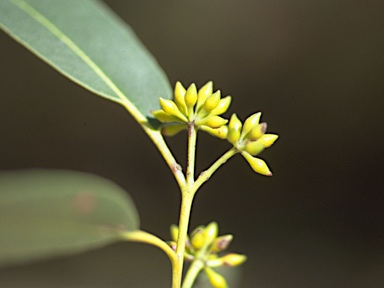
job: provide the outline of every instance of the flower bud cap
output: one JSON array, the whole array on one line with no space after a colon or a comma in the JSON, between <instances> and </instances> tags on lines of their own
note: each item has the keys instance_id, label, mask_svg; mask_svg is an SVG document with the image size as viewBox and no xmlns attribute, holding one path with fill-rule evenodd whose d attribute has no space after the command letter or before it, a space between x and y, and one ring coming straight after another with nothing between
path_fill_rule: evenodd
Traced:
<instances>
[{"instance_id":1,"label":"flower bud cap","mask_svg":"<svg viewBox=\"0 0 384 288\"><path fill-rule=\"evenodd\" d=\"M188 109L192 107L196 104L197 100L197 91L196 86L193 82L188 88L185 94L185 103Z\"/></svg>"}]
</instances>

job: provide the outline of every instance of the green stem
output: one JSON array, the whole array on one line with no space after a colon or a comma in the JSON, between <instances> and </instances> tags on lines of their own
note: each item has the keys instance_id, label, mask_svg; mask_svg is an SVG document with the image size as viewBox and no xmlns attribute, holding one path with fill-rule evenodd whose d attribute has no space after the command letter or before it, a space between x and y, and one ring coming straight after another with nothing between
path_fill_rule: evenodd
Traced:
<instances>
[{"instance_id":1,"label":"green stem","mask_svg":"<svg viewBox=\"0 0 384 288\"><path fill-rule=\"evenodd\" d=\"M224 154L206 170L201 173L196 181L195 181L193 186L191 190L192 193L196 193L196 192L201 186L203 184L208 180L217 169L233 156L239 152L236 148L232 148L229 150Z\"/></svg>"},{"instance_id":2,"label":"green stem","mask_svg":"<svg viewBox=\"0 0 384 288\"><path fill-rule=\"evenodd\" d=\"M189 186L193 185L194 181L195 160L196 147L197 135L197 130L196 130L193 122L192 122L188 124L188 149L187 164L186 181L188 186Z\"/></svg>"},{"instance_id":3,"label":"green stem","mask_svg":"<svg viewBox=\"0 0 384 288\"><path fill-rule=\"evenodd\" d=\"M204 265L203 261L199 259L195 260L194 260L189 268L187 273L184 279L184 281L182 285L182 288L191 288L200 272L203 269Z\"/></svg>"},{"instance_id":4,"label":"green stem","mask_svg":"<svg viewBox=\"0 0 384 288\"><path fill-rule=\"evenodd\" d=\"M184 261L185 244L187 239L187 235L190 217L190 215L193 199L193 195L188 193L184 193L182 200L180 213L179 228L178 239L177 243L175 265L173 266L172 287L175 288L180 288L182 277L182 273Z\"/></svg>"},{"instance_id":5,"label":"green stem","mask_svg":"<svg viewBox=\"0 0 384 288\"><path fill-rule=\"evenodd\" d=\"M147 232L141 230L137 230L135 231L125 232L120 236L125 240L139 242L150 244L154 246L156 246L161 249L167 254L170 259L173 266L176 261L176 254L168 244L156 236Z\"/></svg>"},{"instance_id":6,"label":"green stem","mask_svg":"<svg viewBox=\"0 0 384 288\"><path fill-rule=\"evenodd\" d=\"M188 124L188 148L187 165L186 184L181 186L181 196L182 196L180 213L179 220L179 229L176 252L176 262L173 268L172 285L173 288L179 288L181 284L184 259L185 245L187 237L190 216L194 194L191 189L194 183L195 155L196 150L197 132L193 122Z\"/></svg>"}]
</instances>

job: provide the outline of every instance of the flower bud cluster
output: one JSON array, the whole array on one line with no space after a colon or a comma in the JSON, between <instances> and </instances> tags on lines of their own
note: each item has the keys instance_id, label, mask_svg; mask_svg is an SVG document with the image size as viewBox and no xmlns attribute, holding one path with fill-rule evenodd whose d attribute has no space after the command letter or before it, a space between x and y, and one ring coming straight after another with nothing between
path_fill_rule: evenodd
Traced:
<instances>
[{"instance_id":1,"label":"flower bud cluster","mask_svg":"<svg viewBox=\"0 0 384 288\"><path fill-rule=\"evenodd\" d=\"M197 91L196 84L191 84L186 90L180 82L176 83L174 91L174 101L160 98L160 104L162 109L153 111L152 112L156 119L163 123L162 128L162 133L167 136L172 136L185 129L192 123L198 129L202 130L222 139L227 139L233 146L247 161L253 170L261 175L271 176L272 174L265 161L259 158L255 157L259 154L266 148L270 147L277 139L279 135L273 134L266 134L267 123L260 121L261 113L259 112L250 116L242 123L239 119L236 114L232 115L229 121L223 117L219 116L227 111L231 103L231 95L221 98L221 94L220 90L213 93L213 83L210 81Z\"/></svg>"},{"instance_id":2,"label":"flower bud cluster","mask_svg":"<svg viewBox=\"0 0 384 288\"><path fill-rule=\"evenodd\" d=\"M255 172L268 176L273 175L264 160L254 157L261 153L266 148L270 147L277 139L279 135L273 134L266 134L267 124L266 122L260 123L261 112L259 112L250 116L242 123L239 119L236 114L233 114L230 119L228 126L227 140L238 150L247 161Z\"/></svg>"},{"instance_id":3,"label":"flower bud cluster","mask_svg":"<svg viewBox=\"0 0 384 288\"><path fill-rule=\"evenodd\" d=\"M213 93L213 83L210 81L197 91L196 84L191 84L186 90L180 82L176 83L174 91L174 100L160 99L161 110L152 111L152 113L156 119L163 123L162 131L164 135L172 136L187 128L188 124L192 123L198 128L215 133L215 135L224 139L226 134L226 129L222 127L229 121L218 115L220 115L226 112L230 105L231 101L231 96L227 96L222 99L220 90Z\"/></svg>"},{"instance_id":4,"label":"flower bud cluster","mask_svg":"<svg viewBox=\"0 0 384 288\"><path fill-rule=\"evenodd\" d=\"M216 222L212 222L206 226L200 226L194 229L193 231L187 239L185 249L185 259L189 261L200 260L204 262L204 270L209 280L213 287L227 287L226 281L223 276L216 272L213 268L223 266L234 267L240 265L245 262L247 258L245 255L233 253L229 253L222 256L218 255L228 248L233 238L232 234L229 234L218 236L218 225ZM170 230L172 239L169 243L170 247L175 250L178 236L178 228L176 225L172 225Z\"/></svg>"}]
</instances>

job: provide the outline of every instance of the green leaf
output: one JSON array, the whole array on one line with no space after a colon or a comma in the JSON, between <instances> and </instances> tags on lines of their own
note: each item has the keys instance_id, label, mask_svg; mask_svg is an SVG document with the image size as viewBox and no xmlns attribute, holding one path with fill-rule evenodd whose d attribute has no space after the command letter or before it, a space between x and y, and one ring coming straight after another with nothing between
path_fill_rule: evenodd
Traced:
<instances>
[{"instance_id":1,"label":"green leaf","mask_svg":"<svg viewBox=\"0 0 384 288\"><path fill-rule=\"evenodd\" d=\"M15 172L5 172L0 174L0 265L16 262L23 262L36 259L78 252L98 247L121 240L124 232L137 230L139 226L137 212L128 194L115 184L99 177L84 173L65 171L30 170Z\"/></svg>"},{"instance_id":2,"label":"green leaf","mask_svg":"<svg viewBox=\"0 0 384 288\"><path fill-rule=\"evenodd\" d=\"M75 82L96 94L124 105L137 121L146 122L151 110L159 107L158 101L159 97L168 99L172 97L171 87L165 75L155 60L146 49L128 25L125 24L102 3L94 0L49 0L0 0L0 28L16 40L63 74Z\"/></svg>"}]
</instances>

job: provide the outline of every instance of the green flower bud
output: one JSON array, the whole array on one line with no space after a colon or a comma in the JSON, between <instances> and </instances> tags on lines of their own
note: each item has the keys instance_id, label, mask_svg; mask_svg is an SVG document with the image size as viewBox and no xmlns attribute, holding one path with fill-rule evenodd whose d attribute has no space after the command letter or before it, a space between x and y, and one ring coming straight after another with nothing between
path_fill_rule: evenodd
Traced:
<instances>
[{"instance_id":1,"label":"green flower bud","mask_svg":"<svg viewBox=\"0 0 384 288\"><path fill-rule=\"evenodd\" d=\"M216 288L228 288L228 286L226 281L224 277L209 267L205 267L204 270L212 286Z\"/></svg>"},{"instance_id":2,"label":"green flower bud","mask_svg":"<svg viewBox=\"0 0 384 288\"><path fill-rule=\"evenodd\" d=\"M203 109L208 112L212 111L214 109L218 106L221 96L221 94L220 89L213 94L207 98L203 106Z\"/></svg>"},{"instance_id":3,"label":"green flower bud","mask_svg":"<svg viewBox=\"0 0 384 288\"><path fill-rule=\"evenodd\" d=\"M267 123L265 122L259 124L253 128L251 130L246 136L246 138L252 141L255 141L263 136L266 131L267 127Z\"/></svg>"},{"instance_id":4,"label":"green flower bud","mask_svg":"<svg viewBox=\"0 0 384 288\"><path fill-rule=\"evenodd\" d=\"M203 87L199 89L198 94L198 98L196 106L196 112L199 112L200 109L203 105L208 97L212 94L213 90L213 83L212 81L208 81Z\"/></svg>"},{"instance_id":5,"label":"green flower bud","mask_svg":"<svg viewBox=\"0 0 384 288\"><path fill-rule=\"evenodd\" d=\"M152 115L158 120L163 123L176 122L184 122L179 118L177 117L172 115L165 112L161 109L159 110L151 111Z\"/></svg>"},{"instance_id":6,"label":"green flower bud","mask_svg":"<svg viewBox=\"0 0 384 288\"><path fill-rule=\"evenodd\" d=\"M197 100L197 91L196 86L194 83L190 85L186 92L184 97L187 108L191 108L192 107L196 104Z\"/></svg>"},{"instance_id":7,"label":"green flower bud","mask_svg":"<svg viewBox=\"0 0 384 288\"><path fill-rule=\"evenodd\" d=\"M259 154L263 151L265 147L264 145L261 141L257 140L257 141L248 142L245 146L244 150L253 156L255 156Z\"/></svg>"},{"instance_id":8,"label":"green flower bud","mask_svg":"<svg viewBox=\"0 0 384 288\"><path fill-rule=\"evenodd\" d=\"M227 96L221 99L220 100L216 108L211 111L211 114L214 115L220 115L226 112L228 109L231 103L232 98L231 96Z\"/></svg>"},{"instance_id":9,"label":"green flower bud","mask_svg":"<svg viewBox=\"0 0 384 288\"><path fill-rule=\"evenodd\" d=\"M177 117L181 119L182 121L187 122L188 120L185 115L181 112L175 103L171 100L160 98L160 104L164 112Z\"/></svg>"},{"instance_id":10,"label":"green flower bud","mask_svg":"<svg viewBox=\"0 0 384 288\"><path fill-rule=\"evenodd\" d=\"M227 140L234 145L237 143L240 137L240 136L242 125L241 121L238 118L236 114L233 114L230 119L228 126L228 129Z\"/></svg>"},{"instance_id":11,"label":"green flower bud","mask_svg":"<svg viewBox=\"0 0 384 288\"><path fill-rule=\"evenodd\" d=\"M231 242L233 238L233 235L229 234L225 235L223 235L216 238L213 243L210 249L213 253L215 253L223 251L227 249Z\"/></svg>"},{"instance_id":12,"label":"green flower bud","mask_svg":"<svg viewBox=\"0 0 384 288\"><path fill-rule=\"evenodd\" d=\"M218 234L218 225L216 222L212 222L206 226L203 232L204 233L205 241L204 245L208 246L209 245L215 240Z\"/></svg>"},{"instance_id":13,"label":"green flower bud","mask_svg":"<svg viewBox=\"0 0 384 288\"><path fill-rule=\"evenodd\" d=\"M214 129L217 128L218 128L224 125L229 121L219 116L213 115L215 116L210 116L206 118L201 119L196 121L195 124L198 126L204 125Z\"/></svg>"},{"instance_id":14,"label":"green flower bud","mask_svg":"<svg viewBox=\"0 0 384 288\"><path fill-rule=\"evenodd\" d=\"M175 103L181 112L186 115L187 114L187 110L184 97L185 97L186 90L185 89L182 84L178 81L175 86L174 93L174 99Z\"/></svg>"},{"instance_id":15,"label":"green flower bud","mask_svg":"<svg viewBox=\"0 0 384 288\"><path fill-rule=\"evenodd\" d=\"M207 126L203 125L202 124L199 128L204 131L212 135L221 139L226 139L228 131L228 127L224 125L218 128L211 128Z\"/></svg>"},{"instance_id":16,"label":"green flower bud","mask_svg":"<svg viewBox=\"0 0 384 288\"><path fill-rule=\"evenodd\" d=\"M256 127L259 123L261 115L261 112L258 112L248 117L245 121L243 127L242 133L242 137L245 137L252 129L252 128Z\"/></svg>"},{"instance_id":17,"label":"green flower bud","mask_svg":"<svg viewBox=\"0 0 384 288\"><path fill-rule=\"evenodd\" d=\"M170 137L175 135L184 130L188 127L187 126L184 122L183 124L179 124L167 125L163 127L162 127L161 131L163 135L168 136Z\"/></svg>"},{"instance_id":18,"label":"green flower bud","mask_svg":"<svg viewBox=\"0 0 384 288\"><path fill-rule=\"evenodd\" d=\"M263 160L259 158L253 157L247 152L243 151L242 153L243 157L247 160L253 170L258 173L267 176L272 176L272 174L267 165Z\"/></svg>"},{"instance_id":19,"label":"green flower bud","mask_svg":"<svg viewBox=\"0 0 384 288\"><path fill-rule=\"evenodd\" d=\"M257 142L261 142L265 148L267 148L271 146L278 138L279 136L275 134L264 134L261 138L257 140Z\"/></svg>"}]
</instances>

